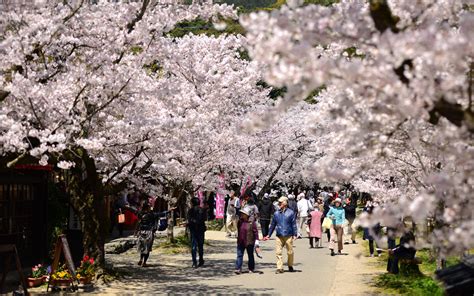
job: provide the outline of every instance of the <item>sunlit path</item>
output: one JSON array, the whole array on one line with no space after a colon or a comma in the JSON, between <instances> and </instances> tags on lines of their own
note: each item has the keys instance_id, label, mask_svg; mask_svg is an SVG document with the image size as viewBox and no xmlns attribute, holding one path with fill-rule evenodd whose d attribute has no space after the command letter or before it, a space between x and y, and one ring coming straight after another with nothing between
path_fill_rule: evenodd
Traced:
<instances>
[{"instance_id":1,"label":"sunlit path","mask_svg":"<svg viewBox=\"0 0 474 296\"><path fill-rule=\"evenodd\" d=\"M149 260L149 267L143 268L136 266L137 255L135 249L120 255L108 255L108 259L120 270L125 270L129 275L118 282L114 282L110 287L100 286L95 294L121 294L125 292L133 294L151 293L156 294L250 294L293 295L367 295L371 291L366 283L372 270L363 263L368 259L364 257L357 258L361 250L358 245L345 245L344 253L349 255L331 257L325 243L323 248L317 249L310 249L307 239L300 239L295 242L295 273L275 274L274 239L262 243L263 259L256 259L256 267L257 273L250 274L246 272L246 257L244 257L243 273L239 275L233 274L236 254L236 239L226 238L224 232L207 231L207 236L209 244L205 246L205 267L192 270L190 255L164 255L154 250Z\"/></svg>"}]
</instances>

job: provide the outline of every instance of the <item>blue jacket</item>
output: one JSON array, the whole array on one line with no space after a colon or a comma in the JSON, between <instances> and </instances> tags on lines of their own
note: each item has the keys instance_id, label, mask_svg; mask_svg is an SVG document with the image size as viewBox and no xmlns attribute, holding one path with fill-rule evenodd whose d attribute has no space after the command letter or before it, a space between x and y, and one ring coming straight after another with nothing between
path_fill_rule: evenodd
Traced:
<instances>
[{"instance_id":1,"label":"blue jacket","mask_svg":"<svg viewBox=\"0 0 474 296\"><path fill-rule=\"evenodd\" d=\"M288 208L286 208L284 212L278 211L275 212L273 217L269 231L269 238L273 233L276 227L276 237L291 236L296 236L297 234L296 216L294 211Z\"/></svg>"},{"instance_id":2,"label":"blue jacket","mask_svg":"<svg viewBox=\"0 0 474 296\"><path fill-rule=\"evenodd\" d=\"M340 225L344 224L345 220L345 211L343 207L341 206L339 207L331 207L329 211L326 216L332 219L334 225Z\"/></svg>"}]
</instances>

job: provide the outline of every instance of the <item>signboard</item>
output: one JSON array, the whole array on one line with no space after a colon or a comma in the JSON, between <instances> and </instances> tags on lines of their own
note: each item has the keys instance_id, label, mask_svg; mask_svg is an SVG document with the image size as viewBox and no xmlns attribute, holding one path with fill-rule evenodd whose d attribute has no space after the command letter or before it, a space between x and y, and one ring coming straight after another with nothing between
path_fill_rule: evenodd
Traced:
<instances>
[{"instance_id":1,"label":"signboard","mask_svg":"<svg viewBox=\"0 0 474 296\"><path fill-rule=\"evenodd\" d=\"M222 219L224 218L225 198L225 179L223 174L222 174L218 176L219 180L219 184L218 187L216 191L216 219Z\"/></svg>"},{"instance_id":2,"label":"signboard","mask_svg":"<svg viewBox=\"0 0 474 296\"><path fill-rule=\"evenodd\" d=\"M61 257L61 253L63 254L66 262L66 266L73 279L72 286L73 290L76 290L78 288L74 285L74 281L76 278L75 268L71 253L66 236L64 235L60 235L57 240L55 249L53 262L51 266L51 274L55 273L59 266L59 262ZM52 280L51 276L48 283L47 291L48 291Z\"/></svg>"}]
</instances>

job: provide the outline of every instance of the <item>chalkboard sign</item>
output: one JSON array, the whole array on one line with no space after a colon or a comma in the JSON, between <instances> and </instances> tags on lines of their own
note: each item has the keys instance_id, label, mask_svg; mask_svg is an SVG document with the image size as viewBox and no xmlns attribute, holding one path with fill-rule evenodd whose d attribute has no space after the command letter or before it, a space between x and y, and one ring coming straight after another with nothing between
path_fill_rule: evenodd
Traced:
<instances>
[{"instance_id":1,"label":"chalkboard sign","mask_svg":"<svg viewBox=\"0 0 474 296\"><path fill-rule=\"evenodd\" d=\"M65 254L64 255L65 263L68 270L72 277L73 281L72 287L74 291L76 288L74 284L74 280L76 280L75 268L71 253L67 239L65 235L60 235L57 240L55 248L53 263L51 267L51 275L53 274L55 273L59 266L59 262L61 257L61 253ZM48 283L47 292L49 289L52 278L51 276Z\"/></svg>"}]
</instances>

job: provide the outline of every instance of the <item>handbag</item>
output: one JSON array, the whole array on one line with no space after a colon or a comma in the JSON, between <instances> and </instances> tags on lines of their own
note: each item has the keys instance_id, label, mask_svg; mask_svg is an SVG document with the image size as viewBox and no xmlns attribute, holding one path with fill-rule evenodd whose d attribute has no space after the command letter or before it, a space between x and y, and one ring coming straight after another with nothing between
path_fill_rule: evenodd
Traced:
<instances>
[{"instance_id":1,"label":"handbag","mask_svg":"<svg viewBox=\"0 0 474 296\"><path fill-rule=\"evenodd\" d=\"M158 227L158 231L163 231L167 229L168 225L168 220L165 216L164 218L160 218L159 220Z\"/></svg>"},{"instance_id":2,"label":"handbag","mask_svg":"<svg viewBox=\"0 0 474 296\"><path fill-rule=\"evenodd\" d=\"M332 219L331 219L327 217L326 216L323 220L322 227L326 229L330 229L332 225Z\"/></svg>"},{"instance_id":3,"label":"handbag","mask_svg":"<svg viewBox=\"0 0 474 296\"><path fill-rule=\"evenodd\" d=\"M125 214L123 214L120 208L120 213L117 218L118 219L118 223L120 224L125 223Z\"/></svg>"}]
</instances>

